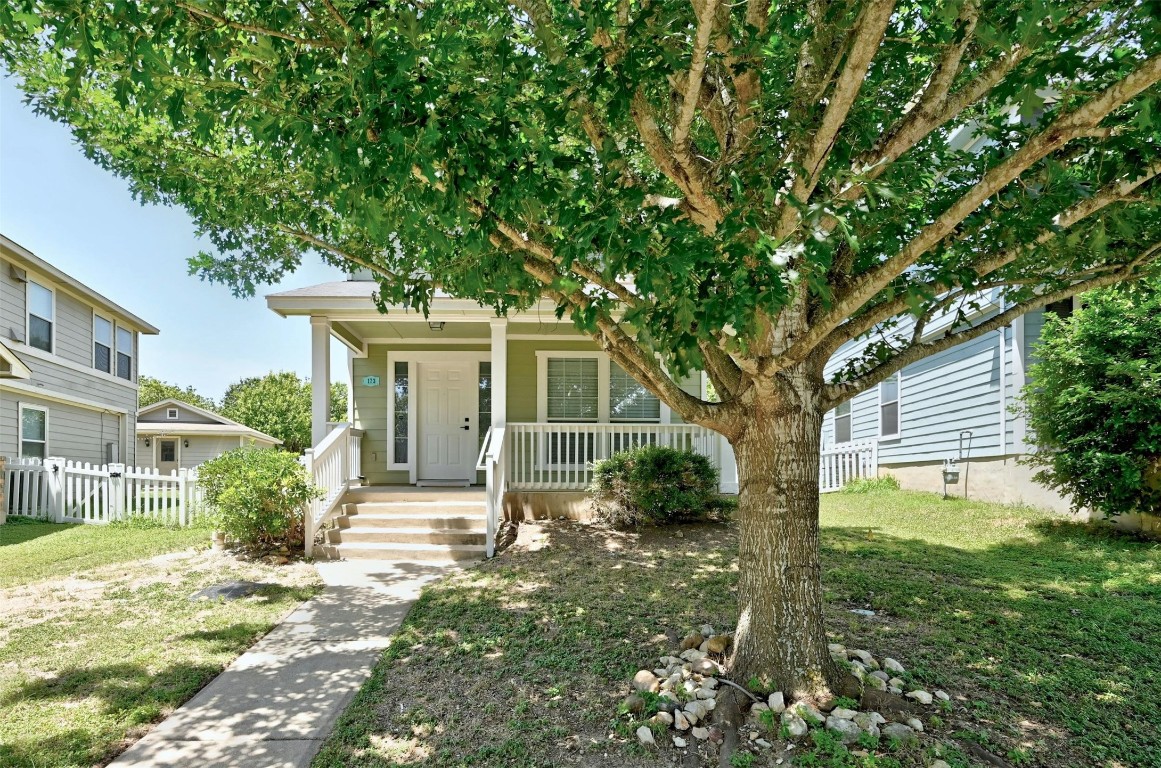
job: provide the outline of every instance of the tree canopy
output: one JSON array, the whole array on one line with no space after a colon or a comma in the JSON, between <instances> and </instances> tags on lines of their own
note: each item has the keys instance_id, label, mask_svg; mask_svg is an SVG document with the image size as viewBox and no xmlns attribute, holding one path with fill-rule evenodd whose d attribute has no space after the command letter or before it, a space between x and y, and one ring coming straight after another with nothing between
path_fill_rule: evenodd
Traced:
<instances>
[{"instance_id":1,"label":"tree canopy","mask_svg":"<svg viewBox=\"0 0 1161 768\"><path fill-rule=\"evenodd\" d=\"M182 387L156 378L145 376L138 376L138 407L143 408L166 399L176 399L213 412L217 412L217 407L213 400L200 394L191 386Z\"/></svg>"},{"instance_id":2,"label":"tree canopy","mask_svg":"<svg viewBox=\"0 0 1161 768\"><path fill-rule=\"evenodd\" d=\"M312 250L339 267L368 269L379 279L379 304L428 308L437 287L506 313L545 298L685 420L721 431L734 445L740 475L740 616L733 660L737 673L812 692L836 677L822 629L817 533L818 434L823 412L919 359L1007 325L1023 313L1080 292L1156 272L1161 248L1158 101L1161 62L1158 0L800 0L782 3L655 0L464 2L194 0L149 4L118 0L18 0L0 7L0 56L38 110L70 125L90 158L127 178L142 200L181 205L216 247L191 259L192 271L245 295L295 269ZM673 377L703 369L713 382L716 403L683 391ZM862 351L831 380L822 371L836 350L854 340Z\"/></svg>"},{"instance_id":3,"label":"tree canopy","mask_svg":"<svg viewBox=\"0 0 1161 768\"><path fill-rule=\"evenodd\" d=\"M1161 514L1161 280L1153 280L1138 286L1110 288L1084 295L1082 305L1067 321L1050 314L1035 353L1038 360L1029 368L1030 382L1023 392L1031 438L1038 450L1028 458L1039 469L1037 479L1071 496L1075 508L1086 507L1108 515L1142 512Z\"/></svg>"},{"instance_id":4,"label":"tree canopy","mask_svg":"<svg viewBox=\"0 0 1161 768\"><path fill-rule=\"evenodd\" d=\"M311 446L311 385L309 380L301 379L293 372L270 372L266 376L245 378L231 385L227 390L221 404L222 415L269 435L281 439L285 450L300 453ZM330 417L333 422L346 419L347 403L347 385L336 381L330 387Z\"/></svg>"}]
</instances>

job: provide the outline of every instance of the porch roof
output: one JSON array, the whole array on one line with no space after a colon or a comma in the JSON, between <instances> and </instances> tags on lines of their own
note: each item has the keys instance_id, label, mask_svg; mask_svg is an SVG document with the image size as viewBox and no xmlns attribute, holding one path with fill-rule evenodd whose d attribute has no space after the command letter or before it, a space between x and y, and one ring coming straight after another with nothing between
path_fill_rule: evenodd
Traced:
<instances>
[{"instance_id":1,"label":"porch roof","mask_svg":"<svg viewBox=\"0 0 1161 768\"><path fill-rule=\"evenodd\" d=\"M267 295L267 307L282 317L299 316L325 316L335 320L373 320L385 322L416 322L450 320L485 322L497 316L494 310L469 299L457 299L441 291L436 291L428 317L409 307L389 304L389 315L384 315L377 310L373 298L378 288L378 282L364 280L349 280L328 282ZM555 303L543 300L520 315L538 315L555 321Z\"/></svg>"}]
</instances>

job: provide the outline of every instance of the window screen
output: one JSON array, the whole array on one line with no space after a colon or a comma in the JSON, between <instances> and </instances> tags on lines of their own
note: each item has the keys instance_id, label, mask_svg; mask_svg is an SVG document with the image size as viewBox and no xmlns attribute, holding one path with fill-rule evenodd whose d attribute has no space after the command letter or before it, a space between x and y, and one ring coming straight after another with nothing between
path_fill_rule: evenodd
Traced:
<instances>
[{"instance_id":1,"label":"window screen","mask_svg":"<svg viewBox=\"0 0 1161 768\"><path fill-rule=\"evenodd\" d=\"M118 327L116 331L117 352L117 376L127 380L132 380L133 334L129 330Z\"/></svg>"},{"instance_id":2,"label":"window screen","mask_svg":"<svg viewBox=\"0 0 1161 768\"><path fill-rule=\"evenodd\" d=\"M107 319L94 315L93 322L94 354L94 367L98 370L108 373L112 373L113 329L113 324Z\"/></svg>"},{"instance_id":3,"label":"window screen","mask_svg":"<svg viewBox=\"0 0 1161 768\"><path fill-rule=\"evenodd\" d=\"M397 464L406 464L408 460L408 433L409 385L408 362L395 362L393 383L394 391L394 425L393 448L393 461Z\"/></svg>"},{"instance_id":4,"label":"window screen","mask_svg":"<svg viewBox=\"0 0 1161 768\"><path fill-rule=\"evenodd\" d=\"M47 411L37 408L21 408L21 438L20 455L25 458L38 458L42 459L46 457L47 421Z\"/></svg>"},{"instance_id":5,"label":"window screen","mask_svg":"<svg viewBox=\"0 0 1161 768\"><path fill-rule=\"evenodd\" d=\"M899 375L896 374L880 383L880 437L897 436L900 431L899 384Z\"/></svg>"},{"instance_id":6,"label":"window screen","mask_svg":"<svg viewBox=\"0 0 1161 768\"><path fill-rule=\"evenodd\" d=\"M657 397L629 375L617 363L610 363L610 380L609 384L610 394L610 422L658 422L660 418L660 403Z\"/></svg>"},{"instance_id":7,"label":"window screen","mask_svg":"<svg viewBox=\"0 0 1161 768\"><path fill-rule=\"evenodd\" d=\"M28 341L29 345L47 352L53 352L53 336L54 296L51 290L33 281L29 281L27 285L28 317Z\"/></svg>"},{"instance_id":8,"label":"window screen","mask_svg":"<svg viewBox=\"0 0 1161 768\"><path fill-rule=\"evenodd\" d=\"M834 427L834 439L836 444L839 444L851 442L852 436L851 402L848 401L837 406L835 410Z\"/></svg>"},{"instance_id":9,"label":"window screen","mask_svg":"<svg viewBox=\"0 0 1161 768\"><path fill-rule=\"evenodd\" d=\"M547 418L551 421L598 421L598 362L596 358L549 358L547 362Z\"/></svg>"}]
</instances>

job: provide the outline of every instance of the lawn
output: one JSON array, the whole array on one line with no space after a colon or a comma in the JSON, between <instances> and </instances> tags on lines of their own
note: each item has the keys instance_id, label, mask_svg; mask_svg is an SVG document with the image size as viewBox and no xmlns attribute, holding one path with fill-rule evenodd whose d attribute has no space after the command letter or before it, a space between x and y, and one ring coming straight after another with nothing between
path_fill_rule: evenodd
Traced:
<instances>
[{"instance_id":1,"label":"lawn","mask_svg":"<svg viewBox=\"0 0 1161 768\"><path fill-rule=\"evenodd\" d=\"M277 568L190 546L208 541L207 531L129 528L118 526L69 526L11 521L0 528L0 573L7 588L0 588L0 766L56 768L105 764L203 686L292 609L319 589L314 568L302 563ZM271 583L254 596L230 603L193 602L188 596L205 586L235 578Z\"/></svg>"},{"instance_id":2,"label":"lawn","mask_svg":"<svg viewBox=\"0 0 1161 768\"><path fill-rule=\"evenodd\" d=\"M1107 768L1161 765L1161 662L1155 639L1161 636L1161 546L1062 521L1046 512L911 493L878 493L824 496L822 523L828 632L834 641L895 657L929 690L941 687L953 695L949 707L929 717L921 745L905 749L851 750L824 739L788 750L779 740L751 764L814 766L925 766L939 755L952 766L1100 766ZM616 711L634 672L673 648L671 637L706 622L727 630L734 625L735 544L733 528L715 525L686 526L636 535L613 533L574 523L555 522L523 527L518 545L495 560L428 586L387 653L315 761L315 767L396 766L717 765L711 754L684 754L659 737L660 758L642 750ZM866 619L850 612L854 608L871 608L876 614Z\"/></svg>"}]
</instances>

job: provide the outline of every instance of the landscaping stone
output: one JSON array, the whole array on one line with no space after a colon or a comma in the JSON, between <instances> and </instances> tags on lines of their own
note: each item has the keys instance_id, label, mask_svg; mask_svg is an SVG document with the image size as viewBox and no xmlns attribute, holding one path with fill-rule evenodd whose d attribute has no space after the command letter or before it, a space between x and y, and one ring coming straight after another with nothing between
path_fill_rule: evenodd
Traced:
<instances>
[{"instance_id":1,"label":"landscaping stone","mask_svg":"<svg viewBox=\"0 0 1161 768\"><path fill-rule=\"evenodd\" d=\"M691 726L689 719L687 717L683 711L678 710L674 714L674 726L677 730L682 731L688 730Z\"/></svg>"},{"instance_id":2,"label":"landscaping stone","mask_svg":"<svg viewBox=\"0 0 1161 768\"><path fill-rule=\"evenodd\" d=\"M886 657L883 661L882 667L889 672L897 674L902 674L906 671L901 663L890 657Z\"/></svg>"},{"instance_id":3,"label":"landscaping stone","mask_svg":"<svg viewBox=\"0 0 1161 768\"><path fill-rule=\"evenodd\" d=\"M769 708L776 713L781 714L785 709L784 695L781 691L770 694L767 704Z\"/></svg>"},{"instance_id":4,"label":"landscaping stone","mask_svg":"<svg viewBox=\"0 0 1161 768\"><path fill-rule=\"evenodd\" d=\"M782 723L786 728L788 735L792 738L799 738L805 735L808 731L808 727L804 719L800 716L788 710L783 713L782 719Z\"/></svg>"},{"instance_id":5,"label":"landscaping stone","mask_svg":"<svg viewBox=\"0 0 1161 768\"><path fill-rule=\"evenodd\" d=\"M712 637L715 633L713 627L707 624L702 626L700 629L701 634L705 637Z\"/></svg>"},{"instance_id":6,"label":"landscaping stone","mask_svg":"<svg viewBox=\"0 0 1161 768\"><path fill-rule=\"evenodd\" d=\"M712 699L716 696L715 691L704 687L696 690L695 694L696 698L700 700Z\"/></svg>"},{"instance_id":7,"label":"landscaping stone","mask_svg":"<svg viewBox=\"0 0 1161 768\"><path fill-rule=\"evenodd\" d=\"M720 673L720 668L717 663L707 658L701 658L694 662L693 671L699 674L706 675L715 675Z\"/></svg>"},{"instance_id":8,"label":"landscaping stone","mask_svg":"<svg viewBox=\"0 0 1161 768\"><path fill-rule=\"evenodd\" d=\"M863 683L875 690L883 691L887 690L888 686L884 680L876 676L866 676L863 681Z\"/></svg>"},{"instance_id":9,"label":"landscaping stone","mask_svg":"<svg viewBox=\"0 0 1161 768\"><path fill-rule=\"evenodd\" d=\"M720 744L724 741L724 733L721 728L715 727L711 727L709 730L709 734L708 738L711 743Z\"/></svg>"},{"instance_id":10,"label":"landscaping stone","mask_svg":"<svg viewBox=\"0 0 1161 768\"><path fill-rule=\"evenodd\" d=\"M863 731L875 736L880 736L880 730L878 724L873 716L878 713L860 712L852 719L858 727Z\"/></svg>"},{"instance_id":11,"label":"landscaping stone","mask_svg":"<svg viewBox=\"0 0 1161 768\"><path fill-rule=\"evenodd\" d=\"M641 713L645 707L645 702L643 698L636 694L631 694L623 700L623 705L628 712L635 715Z\"/></svg>"},{"instance_id":12,"label":"landscaping stone","mask_svg":"<svg viewBox=\"0 0 1161 768\"><path fill-rule=\"evenodd\" d=\"M699 740L707 740L709 736L709 729L702 727L695 727L690 731L694 737Z\"/></svg>"},{"instance_id":13,"label":"landscaping stone","mask_svg":"<svg viewBox=\"0 0 1161 768\"><path fill-rule=\"evenodd\" d=\"M805 702L798 702L793 705L790 711L807 721L824 722L825 718L821 712L816 708Z\"/></svg>"},{"instance_id":14,"label":"landscaping stone","mask_svg":"<svg viewBox=\"0 0 1161 768\"><path fill-rule=\"evenodd\" d=\"M695 646L682 652L680 656L685 661L692 662L704 658L705 654L697 649Z\"/></svg>"},{"instance_id":15,"label":"landscaping stone","mask_svg":"<svg viewBox=\"0 0 1161 768\"><path fill-rule=\"evenodd\" d=\"M677 736L673 736L673 742L674 746L678 748L685 748L688 743L685 739Z\"/></svg>"},{"instance_id":16,"label":"landscaping stone","mask_svg":"<svg viewBox=\"0 0 1161 768\"><path fill-rule=\"evenodd\" d=\"M762 738L755 739L755 744L761 748L768 749L772 747L772 743Z\"/></svg>"},{"instance_id":17,"label":"landscaping stone","mask_svg":"<svg viewBox=\"0 0 1161 768\"><path fill-rule=\"evenodd\" d=\"M925 729L923 724L921 720L917 718L910 718L905 721L908 726L909 726L918 732L923 732Z\"/></svg>"},{"instance_id":18,"label":"landscaping stone","mask_svg":"<svg viewBox=\"0 0 1161 768\"><path fill-rule=\"evenodd\" d=\"M656 722L665 724L667 726L671 726L674 720L672 712L659 711L650 719Z\"/></svg>"},{"instance_id":19,"label":"landscaping stone","mask_svg":"<svg viewBox=\"0 0 1161 768\"><path fill-rule=\"evenodd\" d=\"M636 734L639 741L642 745L649 746L653 746L655 742L652 732L648 726L643 725L637 728Z\"/></svg>"},{"instance_id":20,"label":"landscaping stone","mask_svg":"<svg viewBox=\"0 0 1161 768\"><path fill-rule=\"evenodd\" d=\"M240 599L251 595L263 588L277 586L272 584L247 581L232 581L206 587L190 596L190 601L207 600L215 601L220 599L230 601Z\"/></svg>"},{"instance_id":21,"label":"landscaping stone","mask_svg":"<svg viewBox=\"0 0 1161 768\"><path fill-rule=\"evenodd\" d=\"M846 649L844 645L835 643L831 643L833 644L828 644L828 648L829 652L833 655L840 654L845 657L846 653Z\"/></svg>"},{"instance_id":22,"label":"landscaping stone","mask_svg":"<svg viewBox=\"0 0 1161 768\"><path fill-rule=\"evenodd\" d=\"M941 759L937 759L931 763L929 768L951 768L951 766L945 761Z\"/></svg>"},{"instance_id":23,"label":"landscaping stone","mask_svg":"<svg viewBox=\"0 0 1161 768\"><path fill-rule=\"evenodd\" d=\"M910 743L916 741L917 737L914 729L907 725L900 723L890 723L885 725L881 729L881 733L884 738L890 739L894 739L904 744Z\"/></svg>"},{"instance_id":24,"label":"landscaping stone","mask_svg":"<svg viewBox=\"0 0 1161 768\"><path fill-rule=\"evenodd\" d=\"M914 700L922 704L928 705L932 703L933 698L931 693L921 690L914 690L905 694L906 697Z\"/></svg>"},{"instance_id":25,"label":"landscaping stone","mask_svg":"<svg viewBox=\"0 0 1161 768\"><path fill-rule=\"evenodd\" d=\"M850 719L837 716L833 714L826 718L826 729L836 733L844 744L849 744L855 742L859 738L862 729L854 722Z\"/></svg>"},{"instance_id":26,"label":"landscaping stone","mask_svg":"<svg viewBox=\"0 0 1161 768\"><path fill-rule=\"evenodd\" d=\"M942 701L950 701L950 695L944 691L940 690L934 691L934 696Z\"/></svg>"},{"instance_id":27,"label":"landscaping stone","mask_svg":"<svg viewBox=\"0 0 1161 768\"><path fill-rule=\"evenodd\" d=\"M686 636L680 643L680 650L684 652L693 649L697 649L704 641L704 637L699 633L695 632ZM684 653L683 653L681 658L685 658Z\"/></svg>"},{"instance_id":28,"label":"landscaping stone","mask_svg":"<svg viewBox=\"0 0 1161 768\"><path fill-rule=\"evenodd\" d=\"M880 669L874 671L869 674L869 677L871 677L879 679L885 683L889 681L890 677L887 673Z\"/></svg>"},{"instance_id":29,"label":"landscaping stone","mask_svg":"<svg viewBox=\"0 0 1161 768\"><path fill-rule=\"evenodd\" d=\"M632 684L634 689L639 692L650 692L657 693L660 689L660 682L657 676L648 670L640 670L635 674Z\"/></svg>"},{"instance_id":30,"label":"landscaping stone","mask_svg":"<svg viewBox=\"0 0 1161 768\"><path fill-rule=\"evenodd\" d=\"M763 711L769 710L770 708L768 705L760 702L752 704L750 713L755 715L759 714Z\"/></svg>"},{"instance_id":31,"label":"landscaping stone","mask_svg":"<svg viewBox=\"0 0 1161 768\"><path fill-rule=\"evenodd\" d=\"M897 677L893 677L888 680L888 685L893 688L901 688L905 685L905 681Z\"/></svg>"},{"instance_id":32,"label":"landscaping stone","mask_svg":"<svg viewBox=\"0 0 1161 768\"><path fill-rule=\"evenodd\" d=\"M716 654L723 654L730 645L731 638L724 635L717 635L710 638L706 643L708 652Z\"/></svg>"},{"instance_id":33,"label":"landscaping stone","mask_svg":"<svg viewBox=\"0 0 1161 768\"><path fill-rule=\"evenodd\" d=\"M867 665L874 661L873 655L868 651L860 649L852 649L847 651L849 656L858 658L862 662Z\"/></svg>"},{"instance_id":34,"label":"landscaping stone","mask_svg":"<svg viewBox=\"0 0 1161 768\"><path fill-rule=\"evenodd\" d=\"M830 714L835 717L843 719L852 720L859 713L855 710L848 709L848 708L837 707L832 710Z\"/></svg>"},{"instance_id":35,"label":"landscaping stone","mask_svg":"<svg viewBox=\"0 0 1161 768\"><path fill-rule=\"evenodd\" d=\"M704 718L710 710L704 701L696 700L687 703L684 708L688 718L691 717L691 722L694 723Z\"/></svg>"}]
</instances>

